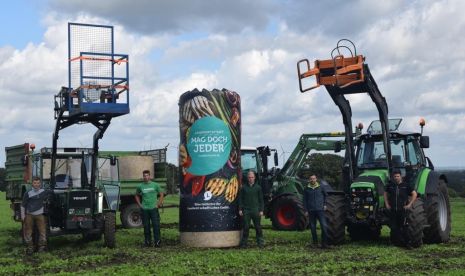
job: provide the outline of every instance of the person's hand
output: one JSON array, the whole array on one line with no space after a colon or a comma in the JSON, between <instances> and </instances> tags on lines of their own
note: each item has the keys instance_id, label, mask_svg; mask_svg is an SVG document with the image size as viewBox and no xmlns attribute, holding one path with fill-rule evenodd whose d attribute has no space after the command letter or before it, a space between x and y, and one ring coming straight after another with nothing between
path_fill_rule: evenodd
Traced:
<instances>
[{"instance_id":1,"label":"person's hand","mask_svg":"<svg viewBox=\"0 0 465 276\"><path fill-rule=\"evenodd\" d=\"M309 215L307 211L306 210L304 214L306 214L304 215L308 217L308 215Z\"/></svg>"},{"instance_id":2,"label":"person's hand","mask_svg":"<svg viewBox=\"0 0 465 276\"><path fill-rule=\"evenodd\" d=\"M391 210L391 206L388 204L386 204L386 208L389 210Z\"/></svg>"},{"instance_id":3,"label":"person's hand","mask_svg":"<svg viewBox=\"0 0 465 276\"><path fill-rule=\"evenodd\" d=\"M157 208L161 208L163 206L163 202L158 202L157 204Z\"/></svg>"},{"instance_id":4,"label":"person's hand","mask_svg":"<svg viewBox=\"0 0 465 276\"><path fill-rule=\"evenodd\" d=\"M259 214L259 216L263 216L263 211L260 211Z\"/></svg>"},{"instance_id":5,"label":"person's hand","mask_svg":"<svg viewBox=\"0 0 465 276\"><path fill-rule=\"evenodd\" d=\"M404 208L406 210L411 209L412 205L411 207L411 204L407 204L409 205L405 205Z\"/></svg>"},{"instance_id":6,"label":"person's hand","mask_svg":"<svg viewBox=\"0 0 465 276\"><path fill-rule=\"evenodd\" d=\"M242 210L239 210L239 215L242 216L243 216L243 214Z\"/></svg>"},{"instance_id":7,"label":"person's hand","mask_svg":"<svg viewBox=\"0 0 465 276\"><path fill-rule=\"evenodd\" d=\"M325 204L324 206L324 211L328 210L327 209L327 206Z\"/></svg>"}]
</instances>

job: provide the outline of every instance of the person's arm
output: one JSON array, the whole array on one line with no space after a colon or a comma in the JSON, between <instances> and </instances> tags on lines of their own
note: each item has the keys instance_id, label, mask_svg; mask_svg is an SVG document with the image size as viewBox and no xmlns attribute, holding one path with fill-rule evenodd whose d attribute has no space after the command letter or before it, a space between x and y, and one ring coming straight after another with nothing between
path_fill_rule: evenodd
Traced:
<instances>
[{"instance_id":1,"label":"person's arm","mask_svg":"<svg viewBox=\"0 0 465 276\"><path fill-rule=\"evenodd\" d=\"M157 205L158 208L161 208L163 206L164 200L164 192L162 191L159 192L159 197Z\"/></svg>"},{"instance_id":2,"label":"person's arm","mask_svg":"<svg viewBox=\"0 0 465 276\"><path fill-rule=\"evenodd\" d=\"M141 208L142 208L140 197L140 190L138 187L136 190L136 193L134 197L136 202L140 209Z\"/></svg>"},{"instance_id":3,"label":"person's arm","mask_svg":"<svg viewBox=\"0 0 465 276\"><path fill-rule=\"evenodd\" d=\"M389 211L391 208L388 198L388 193L386 190L384 193L384 198L385 206Z\"/></svg>"},{"instance_id":4,"label":"person's arm","mask_svg":"<svg viewBox=\"0 0 465 276\"><path fill-rule=\"evenodd\" d=\"M21 220L24 221L26 213L26 208L28 200L29 199L28 192L26 192L25 194L24 192L23 198L21 204L21 209L20 207L21 215L20 213L21 217Z\"/></svg>"},{"instance_id":5,"label":"person's arm","mask_svg":"<svg viewBox=\"0 0 465 276\"><path fill-rule=\"evenodd\" d=\"M322 187L323 197L323 205L325 212L327 208L326 206L327 196L327 191L325 187L326 186L320 186Z\"/></svg>"},{"instance_id":6,"label":"person's arm","mask_svg":"<svg viewBox=\"0 0 465 276\"><path fill-rule=\"evenodd\" d=\"M417 192L414 190L412 190L411 195L410 202L405 206L403 207L406 209L410 209L417 198Z\"/></svg>"},{"instance_id":7,"label":"person's arm","mask_svg":"<svg viewBox=\"0 0 465 276\"><path fill-rule=\"evenodd\" d=\"M239 209L238 211L240 216L243 216L243 193L244 195L243 190L243 188L241 188L239 192L239 196L238 205Z\"/></svg>"},{"instance_id":8,"label":"person's arm","mask_svg":"<svg viewBox=\"0 0 465 276\"><path fill-rule=\"evenodd\" d=\"M259 200L259 215L262 216L263 216L264 206L263 192L260 186L258 186L259 188L259 194L258 192Z\"/></svg>"}]
</instances>

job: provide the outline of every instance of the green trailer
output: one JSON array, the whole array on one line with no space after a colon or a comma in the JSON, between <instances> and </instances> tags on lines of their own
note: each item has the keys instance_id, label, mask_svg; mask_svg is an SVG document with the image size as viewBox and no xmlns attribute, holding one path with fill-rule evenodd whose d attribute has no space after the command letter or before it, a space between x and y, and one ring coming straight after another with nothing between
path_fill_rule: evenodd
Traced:
<instances>
[{"instance_id":1,"label":"green trailer","mask_svg":"<svg viewBox=\"0 0 465 276\"><path fill-rule=\"evenodd\" d=\"M166 162L166 148L158 149L140 151L99 151L100 156L104 156L108 157L112 156L118 158L120 177L120 202L119 207L121 223L126 228L133 228L142 226L140 210L135 200L136 188L142 181L142 170L149 170L154 181L160 184L163 189L166 193L175 193L177 190L177 168L173 165Z\"/></svg>"}]
</instances>

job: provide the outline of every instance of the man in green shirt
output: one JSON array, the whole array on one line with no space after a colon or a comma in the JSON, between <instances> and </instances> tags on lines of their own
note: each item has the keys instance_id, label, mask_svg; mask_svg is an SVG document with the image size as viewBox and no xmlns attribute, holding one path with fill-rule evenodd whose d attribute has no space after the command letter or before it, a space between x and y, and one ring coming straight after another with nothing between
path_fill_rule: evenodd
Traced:
<instances>
[{"instance_id":1,"label":"man in green shirt","mask_svg":"<svg viewBox=\"0 0 465 276\"><path fill-rule=\"evenodd\" d=\"M260 221L263 214L264 207L263 194L261 187L255 183L256 176L254 171L250 170L248 173L248 184L242 186L242 187L239 199L239 215L243 217L243 229L240 246L246 248L248 239L250 223L250 220L252 220L256 231L256 240L257 244L261 249L264 245L264 242L262 230Z\"/></svg>"},{"instance_id":2,"label":"man in green shirt","mask_svg":"<svg viewBox=\"0 0 465 276\"><path fill-rule=\"evenodd\" d=\"M141 209L142 218L144 229L145 242L144 245L149 248L152 244L151 233L151 223L153 228L154 246L159 247L161 242L160 237L160 217L159 213L158 208L162 206L164 198L164 194L161 188L158 183L151 181L150 174L150 170L143 170L143 182L137 187L136 192L135 199L137 203ZM157 203L157 197L158 193L160 196Z\"/></svg>"}]
</instances>

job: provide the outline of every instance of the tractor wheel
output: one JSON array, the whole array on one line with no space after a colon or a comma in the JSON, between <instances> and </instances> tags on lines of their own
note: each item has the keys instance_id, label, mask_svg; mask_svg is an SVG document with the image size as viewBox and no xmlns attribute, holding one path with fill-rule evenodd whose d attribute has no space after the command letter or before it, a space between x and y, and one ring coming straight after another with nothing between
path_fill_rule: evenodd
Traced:
<instances>
[{"instance_id":1,"label":"tractor wheel","mask_svg":"<svg viewBox=\"0 0 465 276\"><path fill-rule=\"evenodd\" d=\"M120 214L120 218L123 226L125 228L137 228L142 227L142 221L140 207L135 203L125 206Z\"/></svg>"},{"instance_id":2,"label":"tractor wheel","mask_svg":"<svg viewBox=\"0 0 465 276\"><path fill-rule=\"evenodd\" d=\"M365 240L378 240L381 234L381 226L373 226L363 225L349 224L347 228L347 230L352 241Z\"/></svg>"},{"instance_id":3,"label":"tractor wheel","mask_svg":"<svg viewBox=\"0 0 465 276\"><path fill-rule=\"evenodd\" d=\"M277 199L273 206L271 217L273 227L277 230L298 230L300 231L305 230L308 224L308 219L305 212L302 202L297 197L290 195L286 196L283 196Z\"/></svg>"},{"instance_id":4,"label":"tractor wheel","mask_svg":"<svg viewBox=\"0 0 465 276\"><path fill-rule=\"evenodd\" d=\"M110 248L114 248L116 244L116 220L115 213L113 212L106 212L104 215L104 244L105 246Z\"/></svg>"},{"instance_id":5,"label":"tractor wheel","mask_svg":"<svg viewBox=\"0 0 465 276\"><path fill-rule=\"evenodd\" d=\"M446 242L450 239L451 223L451 218L449 197L446 183L440 179L437 194L428 194L426 198L425 206L428 224L430 226L424 229L424 241L427 243L439 243Z\"/></svg>"},{"instance_id":6,"label":"tractor wheel","mask_svg":"<svg viewBox=\"0 0 465 276\"><path fill-rule=\"evenodd\" d=\"M407 211L406 225L402 227L401 232L403 236L400 240L402 245L411 247L416 248L421 246L423 242L423 232L424 228L427 223L426 212L425 214L423 199L417 199L414 203L411 209Z\"/></svg>"},{"instance_id":7,"label":"tractor wheel","mask_svg":"<svg viewBox=\"0 0 465 276\"><path fill-rule=\"evenodd\" d=\"M345 228L346 212L345 199L344 195L331 194L327 196L326 203L326 212L325 212L327 220L327 233L328 243L334 245L340 244L344 242L345 236Z\"/></svg>"}]
</instances>

